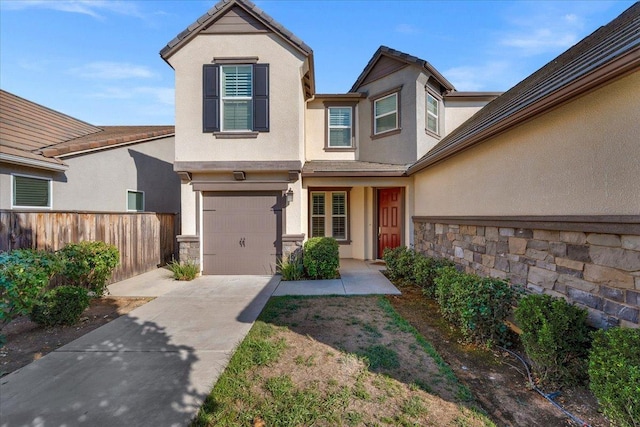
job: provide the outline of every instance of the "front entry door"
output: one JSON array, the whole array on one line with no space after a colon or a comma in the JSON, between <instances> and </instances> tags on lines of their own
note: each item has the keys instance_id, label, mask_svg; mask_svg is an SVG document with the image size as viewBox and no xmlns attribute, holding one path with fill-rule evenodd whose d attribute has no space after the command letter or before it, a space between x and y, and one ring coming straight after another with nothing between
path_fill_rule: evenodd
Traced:
<instances>
[{"instance_id":1,"label":"front entry door","mask_svg":"<svg viewBox=\"0 0 640 427\"><path fill-rule=\"evenodd\" d=\"M383 252L385 248L394 248L401 245L402 231L402 188L386 188L378 190L377 198L378 202L378 258L382 258Z\"/></svg>"}]
</instances>

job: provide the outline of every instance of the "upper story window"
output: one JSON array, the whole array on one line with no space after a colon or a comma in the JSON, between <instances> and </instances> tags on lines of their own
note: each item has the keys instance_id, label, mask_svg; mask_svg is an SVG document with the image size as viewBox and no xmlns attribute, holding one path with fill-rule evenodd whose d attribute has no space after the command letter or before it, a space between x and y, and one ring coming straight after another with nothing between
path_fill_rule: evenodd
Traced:
<instances>
[{"instance_id":1,"label":"upper story window","mask_svg":"<svg viewBox=\"0 0 640 427\"><path fill-rule=\"evenodd\" d=\"M20 208L22 207L29 208L52 208L51 185L51 180L46 178L41 178L18 175L12 175L12 188L13 192L12 199L12 206Z\"/></svg>"},{"instance_id":2,"label":"upper story window","mask_svg":"<svg viewBox=\"0 0 640 427\"><path fill-rule=\"evenodd\" d=\"M439 99L432 95L431 93L427 92L426 97L426 127L427 131L431 132L437 135L440 135L439 123L440 107L440 103Z\"/></svg>"},{"instance_id":3,"label":"upper story window","mask_svg":"<svg viewBox=\"0 0 640 427\"><path fill-rule=\"evenodd\" d=\"M327 112L328 116L328 148L352 148L353 124L353 107L329 107Z\"/></svg>"},{"instance_id":4,"label":"upper story window","mask_svg":"<svg viewBox=\"0 0 640 427\"><path fill-rule=\"evenodd\" d=\"M220 64L204 64L203 69L203 133L213 133L221 137L225 135L246 137L257 136L257 132L269 132L269 64L247 63L231 63L226 59Z\"/></svg>"},{"instance_id":5,"label":"upper story window","mask_svg":"<svg viewBox=\"0 0 640 427\"><path fill-rule=\"evenodd\" d=\"M378 98L373 101L373 131L374 135L377 135L394 130L399 129L399 105L398 100L399 96L398 92Z\"/></svg>"},{"instance_id":6,"label":"upper story window","mask_svg":"<svg viewBox=\"0 0 640 427\"><path fill-rule=\"evenodd\" d=\"M252 65L230 65L221 67L221 97L222 125L221 131L249 131L253 130L252 109L252 95L253 69Z\"/></svg>"}]
</instances>

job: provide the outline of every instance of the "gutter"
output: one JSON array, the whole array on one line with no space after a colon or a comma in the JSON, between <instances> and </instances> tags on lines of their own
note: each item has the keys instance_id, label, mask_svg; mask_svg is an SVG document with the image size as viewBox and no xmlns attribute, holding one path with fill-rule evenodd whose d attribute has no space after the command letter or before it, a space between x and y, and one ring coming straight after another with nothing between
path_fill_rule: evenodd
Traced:
<instances>
[{"instance_id":1,"label":"gutter","mask_svg":"<svg viewBox=\"0 0 640 427\"><path fill-rule=\"evenodd\" d=\"M7 154L0 154L0 161L4 161L10 163L24 166L33 167L40 169L54 171L59 172L63 172L69 169L69 166L63 163L61 164L55 164L50 162L34 159L29 159L24 157Z\"/></svg>"}]
</instances>

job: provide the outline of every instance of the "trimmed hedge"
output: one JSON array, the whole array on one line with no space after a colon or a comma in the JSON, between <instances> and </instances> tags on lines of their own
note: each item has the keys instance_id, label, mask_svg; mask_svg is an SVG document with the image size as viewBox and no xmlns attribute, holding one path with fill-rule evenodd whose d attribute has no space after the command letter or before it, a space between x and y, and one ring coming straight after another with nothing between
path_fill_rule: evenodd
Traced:
<instances>
[{"instance_id":1,"label":"trimmed hedge","mask_svg":"<svg viewBox=\"0 0 640 427\"><path fill-rule=\"evenodd\" d=\"M29 314L33 306L43 295L52 276L61 270L63 266L61 259L56 253L41 250L25 249L12 250L14 251L0 253L0 330L17 316ZM3 340L0 335L0 346Z\"/></svg>"},{"instance_id":2,"label":"trimmed hedge","mask_svg":"<svg viewBox=\"0 0 640 427\"><path fill-rule=\"evenodd\" d=\"M519 302L515 314L515 319L522 330L521 339L525 350L532 364L533 370L541 385L560 386L564 384L580 384L586 379L586 357L588 353L590 342L590 330L586 322L587 316L587 311L580 307L570 304L563 299L557 298L542 294L533 294L523 297Z\"/></svg>"},{"instance_id":3,"label":"trimmed hedge","mask_svg":"<svg viewBox=\"0 0 640 427\"><path fill-rule=\"evenodd\" d=\"M83 311L89 306L91 298L88 295L87 289L76 286L61 286L52 290L46 294L42 300L33 306L30 316L31 320L43 326L66 325L72 325L77 323Z\"/></svg>"},{"instance_id":4,"label":"trimmed hedge","mask_svg":"<svg viewBox=\"0 0 640 427\"><path fill-rule=\"evenodd\" d=\"M392 280L400 280L415 283L414 272L414 267L417 251L405 246L400 246L395 248L385 248L383 252L383 259L386 264L386 268L387 276Z\"/></svg>"},{"instance_id":5,"label":"trimmed hedge","mask_svg":"<svg viewBox=\"0 0 640 427\"><path fill-rule=\"evenodd\" d=\"M430 298L435 298L435 279L439 273L439 269L447 267L455 267L455 263L446 259L442 259L426 257L419 253L415 257L413 272L415 283L422 288L423 293Z\"/></svg>"},{"instance_id":6,"label":"trimmed hedge","mask_svg":"<svg viewBox=\"0 0 640 427\"><path fill-rule=\"evenodd\" d=\"M491 278L482 278L478 276L459 272L454 267L445 267L438 270L438 275L434 280L436 287L436 298L441 308L443 316L452 323L459 327L466 341L483 343L490 346L504 342L508 328L504 322L511 312L517 293L506 282Z\"/></svg>"},{"instance_id":7,"label":"trimmed hedge","mask_svg":"<svg viewBox=\"0 0 640 427\"><path fill-rule=\"evenodd\" d=\"M333 279L338 277L339 259L339 244L334 238L328 237L315 237L307 240L303 247L303 263L307 276L313 279Z\"/></svg>"},{"instance_id":8,"label":"trimmed hedge","mask_svg":"<svg viewBox=\"0 0 640 427\"><path fill-rule=\"evenodd\" d=\"M118 264L119 260L119 253L116 247L101 241L82 241L84 242L67 244L60 252L64 260L64 267L60 274L64 284L83 287L99 296L103 295L106 290L107 282L114 269Z\"/></svg>"},{"instance_id":9,"label":"trimmed hedge","mask_svg":"<svg viewBox=\"0 0 640 427\"><path fill-rule=\"evenodd\" d=\"M599 402L605 415L611 419L613 425L628 427L640 425L640 329L614 328L608 330L600 330L595 333L589 358L588 373L590 381L590 388Z\"/></svg>"}]
</instances>

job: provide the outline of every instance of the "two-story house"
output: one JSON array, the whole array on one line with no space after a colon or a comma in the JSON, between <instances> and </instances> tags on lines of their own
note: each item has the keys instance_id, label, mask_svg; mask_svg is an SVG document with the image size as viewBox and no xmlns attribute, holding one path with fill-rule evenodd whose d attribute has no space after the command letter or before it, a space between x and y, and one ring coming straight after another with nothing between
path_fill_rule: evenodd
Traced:
<instances>
[{"instance_id":1,"label":"two-story house","mask_svg":"<svg viewBox=\"0 0 640 427\"><path fill-rule=\"evenodd\" d=\"M182 178L182 234L179 239L182 257L200 263L204 274L272 274L278 258L295 250L307 237L332 236L339 241L341 258L380 259L383 249L412 241L413 183L406 170L447 134L500 94L458 92L431 64L420 59L383 46L376 52L347 94L319 94L315 92L313 52L311 48L250 2L243 0L221 1L168 44L160 54L175 70L176 94L176 147L174 168Z\"/></svg>"}]
</instances>

